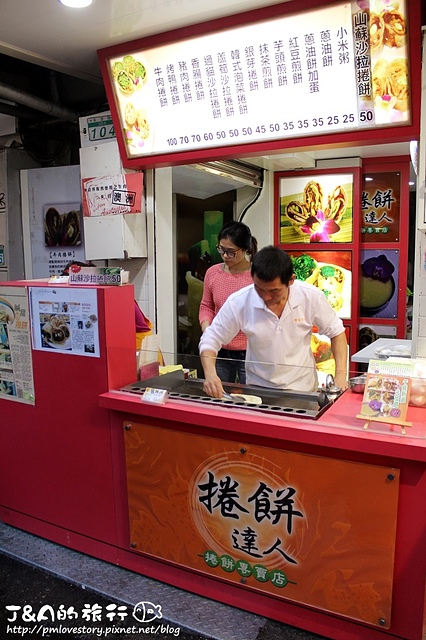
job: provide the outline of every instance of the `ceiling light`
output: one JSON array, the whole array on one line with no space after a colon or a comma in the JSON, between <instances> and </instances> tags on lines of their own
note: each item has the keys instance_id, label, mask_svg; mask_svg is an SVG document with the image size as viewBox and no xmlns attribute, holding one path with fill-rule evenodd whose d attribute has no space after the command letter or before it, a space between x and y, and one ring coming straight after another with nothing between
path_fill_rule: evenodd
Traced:
<instances>
[{"instance_id":1,"label":"ceiling light","mask_svg":"<svg viewBox=\"0 0 426 640\"><path fill-rule=\"evenodd\" d=\"M237 160L218 160L191 165L193 168L207 172L225 178L237 181L243 184L259 188L263 187L263 169L257 166Z\"/></svg>"},{"instance_id":2,"label":"ceiling light","mask_svg":"<svg viewBox=\"0 0 426 640\"><path fill-rule=\"evenodd\" d=\"M63 5L74 8L83 8L88 6L92 4L92 0L59 0Z\"/></svg>"}]
</instances>

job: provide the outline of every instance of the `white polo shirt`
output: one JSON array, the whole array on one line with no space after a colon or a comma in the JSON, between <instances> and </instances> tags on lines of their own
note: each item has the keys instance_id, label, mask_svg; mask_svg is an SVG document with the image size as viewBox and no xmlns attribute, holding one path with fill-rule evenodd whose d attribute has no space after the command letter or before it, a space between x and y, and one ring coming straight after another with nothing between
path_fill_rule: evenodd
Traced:
<instances>
[{"instance_id":1,"label":"white polo shirt","mask_svg":"<svg viewBox=\"0 0 426 640\"><path fill-rule=\"evenodd\" d=\"M268 308L256 292L253 285L249 285L230 296L200 339L200 353L210 349L217 354L224 344L228 344L241 329L247 337L246 371L247 377L247 384L303 391L314 391L318 385L314 357L310 346L312 327L317 327L319 333L332 338L344 332L343 323L332 308L322 291L314 286L296 280L289 288L289 297L280 318Z\"/></svg>"}]
</instances>

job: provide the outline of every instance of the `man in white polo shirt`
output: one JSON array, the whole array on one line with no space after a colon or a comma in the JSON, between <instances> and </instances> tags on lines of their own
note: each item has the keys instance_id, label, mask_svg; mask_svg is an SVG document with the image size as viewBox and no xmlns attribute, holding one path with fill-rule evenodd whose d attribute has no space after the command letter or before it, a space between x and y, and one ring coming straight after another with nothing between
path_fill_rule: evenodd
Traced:
<instances>
[{"instance_id":1,"label":"man in white polo shirt","mask_svg":"<svg viewBox=\"0 0 426 640\"><path fill-rule=\"evenodd\" d=\"M200 353L205 377L204 390L210 397L223 397L222 383L216 373L216 357L223 344L228 344L241 329L247 337L246 373L248 385L313 392L318 386L314 357L310 346L312 330L315 326L319 333L329 337L336 365L335 384L342 389L347 389L347 343L343 324L327 300L323 292L316 287L295 279L291 257L278 247L268 246L260 250L254 257L251 270L254 283L231 295L202 336L200 342Z\"/></svg>"}]
</instances>

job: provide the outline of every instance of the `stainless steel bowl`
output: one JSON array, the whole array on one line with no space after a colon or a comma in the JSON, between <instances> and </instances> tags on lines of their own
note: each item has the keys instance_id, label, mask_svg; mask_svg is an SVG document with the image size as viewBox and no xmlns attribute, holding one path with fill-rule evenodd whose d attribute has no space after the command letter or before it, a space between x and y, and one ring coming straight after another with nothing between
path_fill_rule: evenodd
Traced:
<instances>
[{"instance_id":1,"label":"stainless steel bowl","mask_svg":"<svg viewBox=\"0 0 426 640\"><path fill-rule=\"evenodd\" d=\"M351 391L355 393L364 393L366 380L366 376L365 375L361 375L349 379L349 383Z\"/></svg>"}]
</instances>

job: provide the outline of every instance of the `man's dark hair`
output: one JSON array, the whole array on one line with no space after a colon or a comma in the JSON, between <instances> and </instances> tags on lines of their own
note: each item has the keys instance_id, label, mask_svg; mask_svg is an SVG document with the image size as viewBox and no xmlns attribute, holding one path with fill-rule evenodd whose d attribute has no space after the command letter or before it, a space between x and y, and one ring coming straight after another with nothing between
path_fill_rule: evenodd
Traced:
<instances>
[{"instance_id":1,"label":"man's dark hair","mask_svg":"<svg viewBox=\"0 0 426 640\"><path fill-rule=\"evenodd\" d=\"M271 245L261 249L254 257L251 269L252 276L256 276L261 280L265 282L271 282L279 277L282 284L288 285L293 274L293 264L290 256L280 248Z\"/></svg>"}]
</instances>

